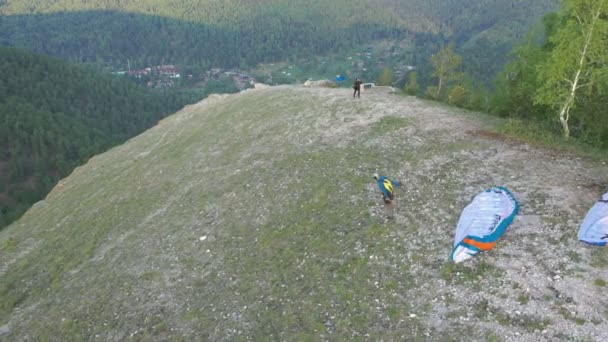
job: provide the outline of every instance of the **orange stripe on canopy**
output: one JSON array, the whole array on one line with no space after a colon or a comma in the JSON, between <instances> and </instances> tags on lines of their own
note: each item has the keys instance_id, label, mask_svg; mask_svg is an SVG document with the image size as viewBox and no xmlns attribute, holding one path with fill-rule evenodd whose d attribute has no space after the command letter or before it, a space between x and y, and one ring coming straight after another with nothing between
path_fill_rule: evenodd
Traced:
<instances>
[{"instance_id":1,"label":"orange stripe on canopy","mask_svg":"<svg viewBox=\"0 0 608 342\"><path fill-rule=\"evenodd\" d=\"M495 247L496 242L481 242L477 241L467 238L466 238L462 241L465 243L478 248L483 251L486 251L491 249Z\"/></svg>"}]
</instances>

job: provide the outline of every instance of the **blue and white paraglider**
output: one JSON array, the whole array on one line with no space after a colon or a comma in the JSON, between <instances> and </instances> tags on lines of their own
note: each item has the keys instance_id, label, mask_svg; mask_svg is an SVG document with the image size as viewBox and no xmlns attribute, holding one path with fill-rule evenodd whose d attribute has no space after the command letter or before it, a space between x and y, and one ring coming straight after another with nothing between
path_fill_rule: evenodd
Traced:
<instances>
[{"instance_id":1,"label":"blue and white paraglider","mask_svg":"<svg viewBox=\"0 0 608 342\"><path fill-rule=\"evenodd\" d=\"M578 239L591 245L604 246L608 246L608 192L602 196L602 197L589 211L580 227L578 235Z\"/></svg>"},{"instance_id":2,"label":"blue and white paraglider","mask_svg":"<svg viewBox=\"0 0 608 342\"><path fill-rule=\"evenodd\" d=\"M503 187L493 187L477 195L470 204L466 206L462 213L456 228L454 247L450 258L457 263L468 259L480 252L489 250L495 247L496 242L504 233L513 220L518 211L519 206L517 201L511 192Z\"/></svg>"}]
</instances>

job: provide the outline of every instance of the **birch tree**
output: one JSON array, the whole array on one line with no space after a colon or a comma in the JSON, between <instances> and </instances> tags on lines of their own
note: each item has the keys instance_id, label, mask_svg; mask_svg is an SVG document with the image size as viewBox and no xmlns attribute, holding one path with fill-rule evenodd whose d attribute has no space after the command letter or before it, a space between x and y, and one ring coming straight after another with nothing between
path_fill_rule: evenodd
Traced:
<instances>
[{"instance_id":1,"label":"birch tree","mask_svg":"<svg viewBox=\"0 0 608 342\"><path fill-rule=\"evenodd\" d=\"M556 110L565 138L568 139L570 135L569 121L571 112L581 95L581 88L588 87L608 76L608 0L565 0L566 15L564 23L549 39L554 46L548 60L539 67L539 82L540 86L534 97L535 103L548 105Z\"/></svg>"},{"instance_id":2,"label":"birch tree","mask_svg":"<svg viewBox=\"0 0 608 342\"><path fill-rule=\"evenodd\" d=\"M443 47L439 52L431 57L431 64L434 69L434 76L437 77L437 87L435 91L434 98L439 99L442 91L448 82L461 78L462 74L458 71L461 61L461 57L454 52L452 44L446 47Z\"/></svg>"}]
</instances>

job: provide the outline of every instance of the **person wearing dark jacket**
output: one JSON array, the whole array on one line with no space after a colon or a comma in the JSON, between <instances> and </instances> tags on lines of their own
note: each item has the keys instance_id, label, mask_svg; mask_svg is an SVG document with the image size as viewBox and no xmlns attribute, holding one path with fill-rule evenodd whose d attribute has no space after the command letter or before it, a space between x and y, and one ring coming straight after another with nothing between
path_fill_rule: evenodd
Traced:
<instances>
[{"instance_id":1,"label":"person wearing dark jacket","mask_svg":"<svg viewBox=\"0 0 608 342\"><path fill-rule=\"evenodd\" d=\"M356 79L353 86L354 90L353 97L354 98L356 94L360 99L360 89L362 82L359 78L356 78Z\"/></svg>"}]
</instances>

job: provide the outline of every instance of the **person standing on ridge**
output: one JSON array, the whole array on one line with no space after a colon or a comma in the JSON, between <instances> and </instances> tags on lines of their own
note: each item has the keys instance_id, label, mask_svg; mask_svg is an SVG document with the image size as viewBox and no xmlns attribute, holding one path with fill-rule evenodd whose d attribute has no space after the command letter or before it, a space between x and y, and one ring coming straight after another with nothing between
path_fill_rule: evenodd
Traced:
<instances>
[{"instance_id":1,"label":"person standing on ridge","mask_svg":"<svg viewBox=\"0 0 608 342\"><path fill-rule=\"evenodd\" d=\"M393 217L393 211L395 206L393 202L394 200L394 189L401 186L401 182L392 180L384 176L379 176L379 173L374 173L373 177L377 180L377 184L381 192L382 192L385 210L385 215L386 213L388 219Z\"/></svg>"},{"instance_id":2,"label":"person standing on ridge","mask_svg":"<svg viewBox=\"0 0 608 342\"><path fill-rule=\"evenodd\" d=\"M356 94L360 99L360 89L362 82L359 78L356 78L356 79L353 86L354 90L353 97L354 98Z\"/></svg>"}]
</instances>

